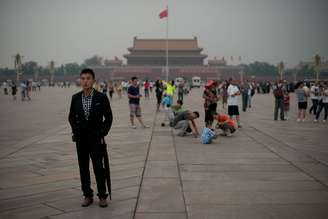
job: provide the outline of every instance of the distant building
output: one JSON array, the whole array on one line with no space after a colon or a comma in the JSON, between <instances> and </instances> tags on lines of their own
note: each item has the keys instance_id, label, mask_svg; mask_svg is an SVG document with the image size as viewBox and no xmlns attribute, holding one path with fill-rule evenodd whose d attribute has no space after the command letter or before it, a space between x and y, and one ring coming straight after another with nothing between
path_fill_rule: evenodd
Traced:
<instances>
[{"instance_id":1,"label":"distant building","mask_svg":"<svg viewBox=\"0 0 328 219\"><path fill-rule=\"evenodd\" d=\"M208 61L208 65L211 66L226 66L227 64L227 63L224 57L221 59L217 59L215 56L214 59L209 59Z\"/></svg>"},{"instance_id":2,"label":"distant building","mask_svg":"<svg viewBox=\"0 0 328 219\"><path fill-rule=\"evenodd\" d=\"M107 66L121 66L123 65L123 61L116 56L115 55L114 59L105 59L104 61L104 65Z\"/></svg>"},{"instance_id":3,"label":"distant building","mask_svg":"<svg viewBox=\"0 0 328 219\"><path fill-rule=\"evenodd\" d=\"M140 66L166 66L166 42L168 47L168 61L170 66L199 66L204 65L204 59L208 56L201 53L203 49L198 46L198 42L196 37L189 39L168 39L167 43L165 39L139 39L135 36L133 43L133 47L128 48L130 53L123 56L127 59L127 65Z\"/></svg>"},{"instance_id":4,"label":"distant building","mask_svg":"<svg viewBox=\"0 0 328 219\"><path fill-rule=\"evenodd\" d=\"M166 39L141 39L134 37L132 47L128 48L129 53L122 56L126 59L126 64L123 64L122 60L116 58L113 60L105 60L104 66L92 66L95 70L99 79L124 80L128 79L132 76L137 76L142 79L150 79L155 80L160 78L164 79L166 75L165 69L166 63ZM220 60L213 59L208 61L208 64L204 64L207 55L202 53L204 48L199 47L197 37L192 38L180 39L168 39L168 52L169 74L169 79L171 80L177 77L182 77L191 79L194 76L200 76L203 80L212 79L227 79L231 77L239 79L242 68L241 66L229 66L224 59Z\"/></svg>"}]
</instances>

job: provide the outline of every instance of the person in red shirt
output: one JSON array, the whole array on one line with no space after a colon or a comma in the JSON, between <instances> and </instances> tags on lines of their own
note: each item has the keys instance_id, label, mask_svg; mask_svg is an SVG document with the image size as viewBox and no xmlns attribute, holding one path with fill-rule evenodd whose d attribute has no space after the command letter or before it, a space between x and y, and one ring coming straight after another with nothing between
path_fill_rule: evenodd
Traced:
<instances>
[{"instance_id":1,"label":"person in red shirt","mask_svg":"<svg viewBox=\"0 0 328 219\"><path fill-rule=\"evenodd\" d=\"M146 80L144 84L144 87L145 99L149 99L149 94L150 84L148 80Z\"/></svg>"},{"instance_id":2,"label":"person in red shirt","mask_svg":"<svg viewBox=\"0 0 328 219\"><path fill-rule=\"evenodd\" d=\"M284 93L284 98L283 96L284 100L284 116L287 121L288 119L288 115L290 107L290 96L287 90L285 90Z\"/></svg>"},{"instance_id":3,"label":"person in red shirt","mask_svg":"<svg viewBox=\"0 0 328 219\"><path fill-rule=\"evenodd\" d=\"M223 135L228 136L232 136L230 135L236 131L237 123L227 115L225 114L216 114L215 113L214 118L217 122L216 128L223 130Z\"/></svg>"}]
</instances>

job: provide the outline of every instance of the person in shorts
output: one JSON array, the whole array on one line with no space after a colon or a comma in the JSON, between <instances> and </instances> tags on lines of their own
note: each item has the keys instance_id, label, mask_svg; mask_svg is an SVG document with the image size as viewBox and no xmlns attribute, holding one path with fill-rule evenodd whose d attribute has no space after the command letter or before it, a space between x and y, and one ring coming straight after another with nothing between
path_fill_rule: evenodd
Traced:
<instances>
[{"instance_id":1,"label":"person in shorts","mask_svg":"<svg viewBox=\"0 0 328 219\"><path fill-rule=\"evenodd\" d=\"M290 96L288 91L286 90L284 90L284 98L283 96L284 100L284 119L288 120L288 116L290 109Z\"/></svg>"},{"instance_id":2,"label":"person in shorts","mask_svg":"<svg viewBox=\"0 0 328 219\"><path fill-rule=\"evenodd\" d=\"M309 95L309 89L305 86L303 82L299 82L296 86L296 95L298 103L298 114L297 121L300 122L300 121L304 122L305 120L307 105L307 99Z\"/></svg>"},{"instance_id":3,"label":"person in shorts","mask_svg":"<svg viewBox=\"0 0 328 219\"><path fill-rule=\"evenodd\" d=\"M134 121L134 117L136 117L140 123L143 128L147 128L149 127L145 125L142 120L141 110L140 103L140 98L143 96L140 94L140 90L138 84L138 78L136 77L132 77L131 80L131 86L129 86L128 91L129 104L130 112L130 118L131 126L133 129L137 129L136 128Z\"/></svg>"},{"instance_id":4,"label":"person in shorts","mask_svg":"<svg viewBox=\"0 0 328 219\"><path fill-rule=\"evenodd\" d=\"M235 80L230 79L230 85L229 85L227 90L228 96L227 102L228 108L228 114L232 120L233 116L235 116L237 121L238 127L239 128L241 128L242 127L240 123L239 104L239 99L240 93L239 89L237 85L237 81Z\"/></svg>"}]
</instances>

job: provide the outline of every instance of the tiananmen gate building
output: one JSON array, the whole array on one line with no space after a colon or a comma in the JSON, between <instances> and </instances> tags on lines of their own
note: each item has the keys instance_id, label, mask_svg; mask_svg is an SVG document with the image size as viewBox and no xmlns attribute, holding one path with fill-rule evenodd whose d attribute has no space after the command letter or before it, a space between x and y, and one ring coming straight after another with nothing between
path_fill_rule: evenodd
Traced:
<instances>
[{"instance_id":1,"label":"tiananmen gate building","mask_svg":"<svg viewBox=\"0 0 328 219\"><path fill-rule=\"evenodd\" d=\"M125 65L122 60L118 60L117 57L113 60L107 60L107 64L104 66L91 66L96 72L98 77L103 79L120 80L128 79L133 76L137 76L141 79L148 79L155 80L160 78L165 79L166 51L166 39L141 39L134 37L132 46L128 48L128 53L122 56L127 60ZM203 80L212 79L227 79L231 77L239 78L239 74L242 69L240 66L227 66L225 59L209 59L207 64L205 64L206 54L203 54L203 48L199 47L197 37L192 38L182 39L168 39L168 50L169 78L172 79L179 77L190 78L194 76L200 76ZM119 65L116 63L122 63Z\"/></svg>"}]
</instances>

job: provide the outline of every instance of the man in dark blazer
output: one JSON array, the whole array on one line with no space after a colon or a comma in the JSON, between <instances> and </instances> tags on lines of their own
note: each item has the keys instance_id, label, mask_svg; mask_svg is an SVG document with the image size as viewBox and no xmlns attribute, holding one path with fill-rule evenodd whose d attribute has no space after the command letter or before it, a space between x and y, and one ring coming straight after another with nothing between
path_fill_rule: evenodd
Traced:
<instances>
[{"instance_id":1,"label":"man in dark blazer","mask_svg":"<svg viewBox=\"0 0 328 219\"><path fill-rule=\"evenodd\" d=\"M106 145L103 138L108 134L112 124L112 113L108 97L104 94L97 91L93 88L95 81L95 75L92 69L83 69L80 74L80 83L83 90L73 95L72 97L69 115L69 122L71 126L73 135L73 140L76 144L80 173L81 185L84 197L85 197L81 206L86 207L93 203L93 192L91 185L89 166L89 161L91 157L96 180L100 207L107 207L106 178L106 174L103 161L106 152Z\"/></svg>"}]
</instances>

